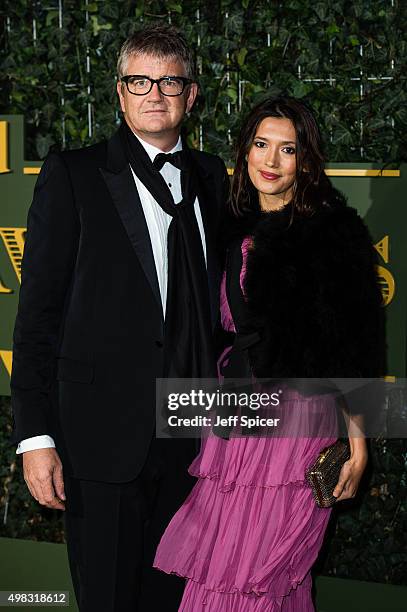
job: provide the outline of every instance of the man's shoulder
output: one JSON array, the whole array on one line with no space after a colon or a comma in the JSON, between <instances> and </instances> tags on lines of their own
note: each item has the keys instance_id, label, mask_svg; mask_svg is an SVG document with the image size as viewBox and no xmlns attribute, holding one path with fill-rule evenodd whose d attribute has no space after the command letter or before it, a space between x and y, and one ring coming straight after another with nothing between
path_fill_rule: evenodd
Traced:
<instances>
[{"instance_id":1,"label":"man's shoulder","mask_svg":"<svg viewBox=\"0 0 407 612\"><path fill-rule=\"evenodd\" d=\"M207 173L214 174L218 174L222 175L225 171L225 165L222 159L217 155L194 149L191 149L191 153L193 157L197 164L203 168Z\"/></svg>"},{"instance_id":2,"label":"man's shoulder","mask_svg":"<svg viewBox=\"0 0 407 612\"><path fill-rule=\"evenodd\" d=\"M107 141L104 140L99 143L77 149L73 149L62 151L58 154L68 167L84 166L101 166L105 165L107 150Z\"/></svg>"}]
</instances>

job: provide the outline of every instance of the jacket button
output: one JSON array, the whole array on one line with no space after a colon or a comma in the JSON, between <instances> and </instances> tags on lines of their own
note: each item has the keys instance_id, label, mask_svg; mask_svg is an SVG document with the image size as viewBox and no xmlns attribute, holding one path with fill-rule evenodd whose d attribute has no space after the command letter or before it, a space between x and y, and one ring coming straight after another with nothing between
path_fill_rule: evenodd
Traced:
<instances>
[{"instance_id":1,"label":"jacket button","mask_svg":"<svg viewBox=\"0 0 407 612\"><path fill-rule=\"evenodd\" d=\"M155 343L158 348L163 348L163 343L161 341L157 340L156 339Z\"/></svg>"}]
</instances>

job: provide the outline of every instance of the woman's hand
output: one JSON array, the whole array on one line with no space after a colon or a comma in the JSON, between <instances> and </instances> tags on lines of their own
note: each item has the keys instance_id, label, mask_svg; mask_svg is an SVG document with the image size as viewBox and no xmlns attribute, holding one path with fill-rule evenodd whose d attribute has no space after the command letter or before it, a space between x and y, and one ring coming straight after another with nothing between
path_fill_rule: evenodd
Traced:
<instances>
[{"instance_id":1,"label":"woman's hand","mask_svg":"<svg viewBox=\"0 0 407 612\"><path fill-rule=\"evenodd\" d=\"M355 497L357 490L367 462L367 458L363 461L356 460L352 458L345 462L339 476L338 482L332 494L337 498L336 501L342 501L346 499L350 499Z\"/></svg>"},{"instance_id":2,"label":"woman's hand","mask_svg":"<svg viewBox=\"0 0 407 612\"><path fill-rule=\"evenodd\" d=\"M358 489L360 481L366 466L368 457L366 443L365 439L362 436L357 438L349 438L351 450L351 456L349 460L345 462L341 470L337 484L332 494L338 499L335 501L342 501L348 499L354 498Z\"/></svg>"}]
</instances>

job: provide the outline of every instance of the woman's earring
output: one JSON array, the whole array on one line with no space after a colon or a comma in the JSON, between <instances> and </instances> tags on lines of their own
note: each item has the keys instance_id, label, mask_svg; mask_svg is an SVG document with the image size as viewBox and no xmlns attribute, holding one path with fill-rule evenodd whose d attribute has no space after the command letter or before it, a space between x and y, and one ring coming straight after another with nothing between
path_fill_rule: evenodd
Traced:
<instances>
[{"instance_id":1,"label":"woman's earring","mask_svg":"<svg viewBox=\"0 0 407 612\"><path fill-rule=\"evenodd\" d=\"M246 154L244 160L245 158L246 163L248 160L248 155Z\"/></svg>"}]
</instances>

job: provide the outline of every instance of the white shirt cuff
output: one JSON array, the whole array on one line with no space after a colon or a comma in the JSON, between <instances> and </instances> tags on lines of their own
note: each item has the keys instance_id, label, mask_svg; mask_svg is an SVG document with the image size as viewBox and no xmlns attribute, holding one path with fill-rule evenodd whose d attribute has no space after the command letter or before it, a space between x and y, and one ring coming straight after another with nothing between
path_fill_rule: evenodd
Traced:
<instances>
[{"instance_id":1,"label":"white shirt cuff","mask_svg":"<svg viewBox=\"0 0 407 612\"><path fill-rule=\"evenodd\" d=\"M19 443L17 447L16 454L20 454L28 451L41 449L46 448L55 448L55 444L53 438L48 435L39 435L23 440Z\"/></svg>"}]
</instances>

